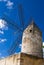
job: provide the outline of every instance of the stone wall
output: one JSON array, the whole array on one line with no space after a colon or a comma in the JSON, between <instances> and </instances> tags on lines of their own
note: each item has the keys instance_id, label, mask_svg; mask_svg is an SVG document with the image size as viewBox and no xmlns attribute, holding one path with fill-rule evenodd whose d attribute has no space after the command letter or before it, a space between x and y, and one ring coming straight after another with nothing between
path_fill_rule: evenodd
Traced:
<instances>
[{"instance_id":1,"label":"stone wall","mask_svg":"<svg viewBox=\"0 0 44 65\"><path fill-rule=\"evenodd\" d=\"M13 55L6 58L0 60L0 65L17 65L17 63L19 63L19 65L20 65L20 61L18 62L17 59L20 58L20 54L15 54L17 55Z\"/></svg>"},{"instance_id":2,"label":"stone wall","mask_svg":"<svg viewBox=\"0 0 44 65\"><path fill-rule=\"evenodd\" d=\"M41 57L43 57L42 52L43 54L42 49L42 34L40 30L36 25L37 24L33 23L31 24L24 30L22 38L22 45L21 52L28 54L29 54L43 58Z\"/></svg>"},{"instance_id":3,"label":"stone wall","mask_svg":"<svg viewBox=\"0 0 44 65\"><path fill-rule=\"evenodd\" d=\"M21 56L21 60L23 61L19 62L22 64L19 65L44 65L44 59L36 57L37 56L33 56L26 54L22 53Z\"/></svg>"},{"instance_id":4,"label":"stone wall","mask_svg":"<svg viewBox=\"0 0 44 65\"><path fill-rule=\"evenodd\" d=\"M18 53L20 54L13 55L11 56L0 60L0 65L44 65L44 59L33 56L26 54L22 53Z\"/></svg>"}]
</instances>

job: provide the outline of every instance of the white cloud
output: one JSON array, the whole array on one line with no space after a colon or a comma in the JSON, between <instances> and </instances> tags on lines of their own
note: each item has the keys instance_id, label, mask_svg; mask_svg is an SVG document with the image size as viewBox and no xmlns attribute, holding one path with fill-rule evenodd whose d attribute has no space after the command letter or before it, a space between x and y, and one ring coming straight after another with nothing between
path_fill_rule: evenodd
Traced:
<instances>
[{"instance_id":1,"label":"white cloud","mask_svg":"<svg viewBox=\"0 0 44 65\"><path fill-rule=\"evenodd\" d=\"M0 57L2 54L3 53L0 53Z\"/></svg>"},{"instance_id":2,"label":"white cloud","mask_svg":"<svg viewBox=\"0 0 44 65\"><path fill-rule=\"evenodd\" d=\"M43 45L44 47L44 43L43 41Z\"/></svg>"},{"instance_id":3,"label":"white cloud","mask_svg":"<svg viewBox=\"0 0 44 65\"><path fill-rule=\"evenodd\" d=\"M3 55L1 58L5 58Z\"/></svg>"},{"instance_id":4,"label":"white cloud","mask_svg":"<svg viewBox=\"0 0 44 65\"><path fill-rule=\"evenodd\" d=\"M43 59L44 57L44 47L43 49Z\"/></svg>"},{"instance_id":5,"label":"white cloud","mask_svg":"<svg viewBox=\"0 0 44 65\"><path fill-rule=\"evenodd\" d=\"M0 0L0 2L7 2L7 0Z\"/></svg>"},{"instance_id":6,"label":"white cloud","mask_svg":"<svg viewBox=\"0 0 44 65\"><path fill-rule=\"evenodd\" d=\"M44 46L44 41L42 45L43 46ZM43 47L43 52L44 52L44 48Z\"/></svg>"},{"instance_id":7,"label":"white cloud","mask_svg":"<svg viewBox=\"0 0 44 65\"><path fill-rule=\"evenodd\" d=\"M0 0L1 3L2 0Z\"/></svg>"},{"instance_id":8,"label":"white cloud","mask_svg":"<svg viewBox=\"0 0 44 65\"><path fill-rule=\"evenodd\" d=\"M8 0L6 5L8 9L12 9L14 4L13 2L9 1Z\"/></svg>"},{"instance_id":9,"label":"white cloud","mask_svg":"<svg viewBox=\"0 0 44 65\"><path fill-rule=\"evenodd\" d=\"M5 2L5 6L9 9L12 9L14 4L14 3L10 1L12 0L0 0L0 2Z\"/></svg>"},{"instance_id":10,"label":"white cloud","mask_svg":"<svg viewBox=\"0 0 44 65\"><path fill-rule=\"evenodd\" d=\"M19 48L21 48L22 44L19 44Z\"/></svg>"},{"instance_id":11,"label":"white cloud","mask_svg":"<svg viewBox=\"0 0 44 65\"><path fill-rule=\"evenodd\" d=\"M4 30L8 30L7 24L6 21L5 21L1 19L0 20L0 29Z\"/></svg>"},{"instance_id":12,"label":"white cloud","mask_svg":"<svg viewBox=\"0 0 44 65\"><path fill-rule=\"evenodd\" d=\"M9 0L4 0L2 1L7 2Z\"/></svg>"},{"instance_id":13,"label":"white cloud","mask_svg":"<svg viewBox=\"0 0 44 65\"><path fill-rule=\"evenodd\" d=\"M44 49L43 47L43 51L44 53Z\"/></svg>"},{"instance_id":14,"label":"white cloud","mask_svg":"<svg viewBox=\"0 0 44 65\"><path fill-rule=\"evenodd\" d=\"M8 27L6 21L5 21L1 19L0 20L0 34L4 34L4 30L8 30ZM7 41L7 39L6 38L2 38L2 40L0 37L0 43L3 43Z\"/></svg>"},{"instance_id":15,"label":"white cloud","mask_svg":"<svg viewBox=\"0 0 44 65\"><path fill-rule=\"evenodd\" d=\"M0 39L0 43L3 43L8 40L6 39Z\"/></svg>"},{"instance_id":16,"label":"white cloud","mask_svg":"<svg viewBox=\"0 0 44 65\"><path fill-rule=\"evenodd\" d=\"M8 0L0 0L0 2L6 2Z\"/></svg>"},{"instance_id":17,"label":"white cloud","mask_svg":"<svg viewBox=\"0 0 44 65\"><path fill-rule=\"evenodd\" d=\"M44 57L44 48L43 49L43 59ZM44 47L44 42L43 41L43 45Z\"/></svg>"},{"instance_id":18,"label":"white cloud","mask_svg":"<svg viewBox=\"0 0 44 65\"><path fill-rule=\"evenodd\" d=\"M0 30L0 34L4 34L4 31Z\"/></svg>"},{"instance_id":19,"label":"white cloud","mask_svg":"<svg viewBox=\"0 0 44 65\"><path fill-rule=\"evenodd\" d=\"M16 54L17 54L17 52L13 53Z\"/></svg>"}]
</instances>

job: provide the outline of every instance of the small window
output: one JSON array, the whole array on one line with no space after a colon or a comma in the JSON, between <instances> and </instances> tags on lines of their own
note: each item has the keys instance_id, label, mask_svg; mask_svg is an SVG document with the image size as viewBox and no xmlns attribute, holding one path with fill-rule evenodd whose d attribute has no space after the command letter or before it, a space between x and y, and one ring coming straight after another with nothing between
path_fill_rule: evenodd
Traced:
<instances>
[{"instance_id":1,"label":"small window","mask_svg":"<svg viewBox=\"0 0 44 65\"><path fill-rule=\"evenodd\" d=\"M32 31L33 30L30 30L30 34Z\"/></svg>"}]
</instances>

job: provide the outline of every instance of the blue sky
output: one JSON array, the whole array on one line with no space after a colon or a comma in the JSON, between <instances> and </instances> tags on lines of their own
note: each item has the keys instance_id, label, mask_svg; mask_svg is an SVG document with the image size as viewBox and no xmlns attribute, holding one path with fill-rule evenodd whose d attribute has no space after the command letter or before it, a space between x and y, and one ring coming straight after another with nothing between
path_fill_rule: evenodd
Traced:
<instances>
[{"instance_id":1,"label":"blue sky","mask_svg":"<svg viewBox=\"0 0 44 65\"><path fill-rule=\"evenodd\" d=\"M22 29L23 25L22 27L21 21L19 15L20 13L18 9L18 5L21 4L23 9L23 19L25 26L24 24L25 29L28 24L31 16L33 18L35 22L41 30L42 32L42 40L44 43L44 0L40 1L42 0L0 0L0 20L4 15L4 13L8 16L7 19L8 20L10 21L5 21L4 25L5 23L5 26L1 26L0 29L0 57L8 56L9 54L8 48L9 50L11 46L14 42L15 44L15 40L20 36L21 36L23 31L21 32L22 31L18 32L18 31L20 31L15 28L14 27L14 26L7 24L10 22L14 24L16 23L17 26L21 29ZM12 53L16 52L14 53L20 52L21 44L20 45L21 41L18 40L19 44L16 48L14 52ZM2 21L2 20L1 19L1 21ZM22 28L20 28L20 27L21 27ZM14 45L13 44L13 46L14 46Z\"/></svg>"}]
</instances>

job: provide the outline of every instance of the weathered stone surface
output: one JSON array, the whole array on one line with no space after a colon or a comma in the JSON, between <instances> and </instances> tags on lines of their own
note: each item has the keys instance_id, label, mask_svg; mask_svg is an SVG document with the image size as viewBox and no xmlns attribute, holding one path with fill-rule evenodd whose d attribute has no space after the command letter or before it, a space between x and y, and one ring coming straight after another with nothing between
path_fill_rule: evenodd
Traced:
<instances>
[{"instance_id":1,"label":"weathered stone surface","mask_svg":"<svg viewBox=\"0 0 44 65\"><path fill-rule=\"evenodd\" d=\"M20 61L17 60L20 58L20 54L15 54L17 55L13 55L6 58L0 60L0 65L21 65L20 64ZM18 63L19 63L19 64L18 64Z\"/></svg>"},{"instance_id":2,"label":"weathered stone surface","mask_svg":"<svg viewBox=\"0 0 44 65\"><path fill-rule=\"evenodd\" d=\"M24 53L18 53L20 54L13 55L11 56L0 60L0 65L44 65L44 59L36 57L36 56L29 55Z\"/></svg>"},{"instance_id":3,"label":"weathered stone surface","mask_svg":"<svg viewBox=\"0 0 44 65\"><path fill-rule=\"evenodd\" d=\"M42 34L40 30L36 25L35 23L32 23L24 30L22 38L22 45L21 52L33 55L39 57L43 57L42 52Z\"/></svg>"}]
</instances>

